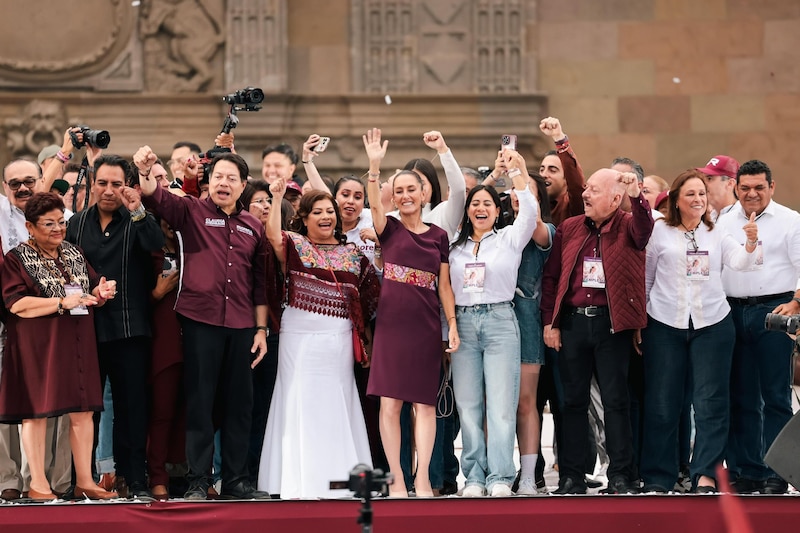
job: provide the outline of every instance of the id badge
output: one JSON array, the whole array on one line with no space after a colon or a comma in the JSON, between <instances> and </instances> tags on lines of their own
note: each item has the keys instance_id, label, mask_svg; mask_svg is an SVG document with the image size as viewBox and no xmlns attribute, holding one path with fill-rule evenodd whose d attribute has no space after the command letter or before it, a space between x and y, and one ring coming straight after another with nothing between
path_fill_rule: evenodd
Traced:
<instances>
[{"instance_id":1,"label":"id badge","mask_svg":"<svg viewBox=\"0 0 800 533\"><path fill-rule=\"evenodd\" d=\"M467 263L465 267L463 285L463 292L468 293L480 293L484 291L485 271L485 263L481 262L475 263Z\"/></svg>"},{"instance_id":2,"label":"id badge","mask_svg":"<svg viewBox=\"0 0 800 533\"><path fill-rule=\"evenodd\" d=\"M757 243L756 250L752 253L756 254L754 269L761 269L764 264L764 253L762 243L763 242L759 240Z\"/></svg>"},{"instance_id":3,"label":"id badge","mask_svg":"<svg viewBox=\"0 0 800 533\"><path fill-rule=\"evenodd\" d=\"M709 280L710 266L708 251L686 251L686 266L687 278L690 280Z\"/></svg>"},{"instance_id":4,"label":"id badge","mask_svg":"<svg viewBox=\"0 0 800 533\"><path fill-rule=\"evenodd\" d=\"M84 293L83 289L80 284L74 283L69 283L64 286L66 296L70 296L74 294L82 295ZM89 313L88 308L84 305L80 305L68 311L72 315L88 315Z\"/></svg>"},{"instance_id":5,"label":"id badge","mask_svg":"<svg viewBox=\"0 0 800 533\"><path fill-rule=\"evenodd\" d=\"M605 288L605 278L602 259L598 257L584 257L583 266L582 287L587 288L596 288L601 289Z\"/></svg>"}]
</instances>

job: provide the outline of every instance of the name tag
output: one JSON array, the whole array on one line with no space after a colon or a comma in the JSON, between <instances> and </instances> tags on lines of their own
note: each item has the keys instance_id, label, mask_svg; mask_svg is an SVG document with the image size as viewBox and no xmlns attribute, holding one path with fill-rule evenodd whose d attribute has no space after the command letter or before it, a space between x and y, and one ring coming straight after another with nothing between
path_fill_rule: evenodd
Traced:
<instances>
[{"instance_id":1,"label":"name tag","mask_svg":"<svg viewBox=\"0 0 800 533\"><path fill-rule=\"evenodd\" d=\"M225 220L223 219L218 219L206 218L205 220L205 224L206 226L215 227L225 227Z\"/></svg>"},{"instance_id":2,"label":"name tag","mask_svg":"<svg viewBox=\"0 0 800 533\"><path fill-rule=\"evenodd\" d=\"M64 286L66 296L70 296L74 294L83 294L82 286L76 283L69 283ZM84 305L79 305L69 310L70 315L89 315L88 308Z\"/></svg>"},{"instance_id":3,"label":"name tag","mask_svg":"<svg viewBox=\"0 0 800 533\"><path fill-rule=\"evenodd\" d=\"M605 277L602 259L598 257L584 257L583 266L582 287L587 288L605 288Z\"/></svg>"},{"instance_id":4,"label":"name tag","mask_svg":"<svg viewBox=\"0 0 800 533\"><path fill-rule=\"evenodd\" d=\"M485 271L486 273L485 263L481 262L465 263L464 279L462 289L466 293L480 293L484 291Z\"/></svg>"},{"instance_id":5,"label":"name tag","mask_svg":"<svg viewBox=\"0 0 800 533\"><path fill-rule=\"evenodd\" d=\"M237 231L246 234L250 236L253 236L254 234L252 230L246 227L237 224L236 227Z\"/></svg>"},{"instance_id":6,"label":"name tag","mask_svg":"<svg viewBox=\"0 0 800 533\"><path fill-rule=\"evenodd\" d=\"M709 280L710 266L708 251L687 251L686 256L687 278L691 280Z\"/></svg>"}]
</instances>

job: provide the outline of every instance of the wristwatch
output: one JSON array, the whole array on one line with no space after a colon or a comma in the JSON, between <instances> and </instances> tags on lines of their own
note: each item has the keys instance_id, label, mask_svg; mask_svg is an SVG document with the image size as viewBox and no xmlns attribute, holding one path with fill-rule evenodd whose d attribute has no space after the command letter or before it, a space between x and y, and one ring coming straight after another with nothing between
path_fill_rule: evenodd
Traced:
<instances>
[{"instance_id":1,"label":"wristwatch","mask_svg":"<svg viewBox=\"0 0 800 533\"><path fill-rule=\"evenodd\" d=\"M131 218L133 222L137 222L143 220L147 214L146 210L141 203L138 208L132 211L129 211Z\"/></svg>"},{"instance_id":2,"label":"wristwatch","mask_svg":"<svg viewBox=\"0 0 800 533\"><path fill-rule=\"evenodd\" d=\"M798 297L793 297L792 300L793 301L799 304L800 304L800 298Z\"/></svg>"}]
</instances>

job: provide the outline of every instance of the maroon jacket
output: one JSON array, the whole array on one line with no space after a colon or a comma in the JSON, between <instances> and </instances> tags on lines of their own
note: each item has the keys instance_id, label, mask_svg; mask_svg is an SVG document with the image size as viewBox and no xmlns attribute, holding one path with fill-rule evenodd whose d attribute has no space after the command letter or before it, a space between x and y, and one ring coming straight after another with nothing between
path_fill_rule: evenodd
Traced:
<instances>
[{"instance_id":1,"label":"maroon jacket","mask_svg":"<svg viewBox=\"0 0 800 533\"><path fill-rule=\"evenodd\" d=\"M632 212L628 213L618 210L609 221L599 228L601 253L606 279L606 292L609 304L612 332L646 327L645 276L645 249L654 225L651 210L641 194L637 199L631 199ZM575 216L564 221L557 229L549 258L544 267L541 306L543 324L559 327L567 292L573 289L569 285L571 274L575 268L582 268L582 258L578 257L584 243L598 231L591 220L584 216Z\"/></svg>"}]
</instances>

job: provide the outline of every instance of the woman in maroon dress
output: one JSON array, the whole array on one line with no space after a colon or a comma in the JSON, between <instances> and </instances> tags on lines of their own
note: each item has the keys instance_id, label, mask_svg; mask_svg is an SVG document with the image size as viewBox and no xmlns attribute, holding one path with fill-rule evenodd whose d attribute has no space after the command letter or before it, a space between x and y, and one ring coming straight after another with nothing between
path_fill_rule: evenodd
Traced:
<instances>
[{"instance_id":1,"label":"woman in maroon dress","mask_svg":"<svg viewBox=\"0 0 800 533\"><path fill-rule=\"evenodd\" d=\"M371 129L363 138L370 164L367 190L375 229L383 250L384 276L377 316L368 394L381 397L380 416L380 430L386 456L395 481L390 487L390 497L408 497L400 464L400 412L404 401L413 403L415 411L415 439L418 457L415 487L417 496L433 496L429 475L429 467L436 431L436 405L442 356L441 327L439 308L440 300L449 324L449 353L456 351L460 343L455 320L455 303L450 281L448 258L449 248L447 233L437 226L423 224L421 217L424 190L421 178L412 171L403 171L395 176L392 187L393 201L399 211L400 219L386 216L380 201L379 178L380 163L385 155L388 141L381 144L381 130Z\"/></svg>"},{"instance_id":2,"label":"woman in maroon dress","mask_svg":"<svg viewBox=\"0 0 800 533\"><path fill-rule=\"evenodd\" d=\"M22 423L22 444L29 464L31 477L29 495L31 499L43 501L56 499L46 478L44 466L46 418L69 413L71 426L70 439L76 475L75 496L97 499L117 498L117 493L105 491L94 483L91 471L91 459L94 431L93 412L102 410L103 403L92 311L92 306L101 305L116 294L116 282L97 278L79 248L63 241L66 225L63 200L55 193L37 193L28 200L25 212L26 223L31 239L13 249L6 255L2 275L2 292L5 305L9 312L7 323L8 335L0 378L0 422Z\"/></svg>"}]
</instances>

